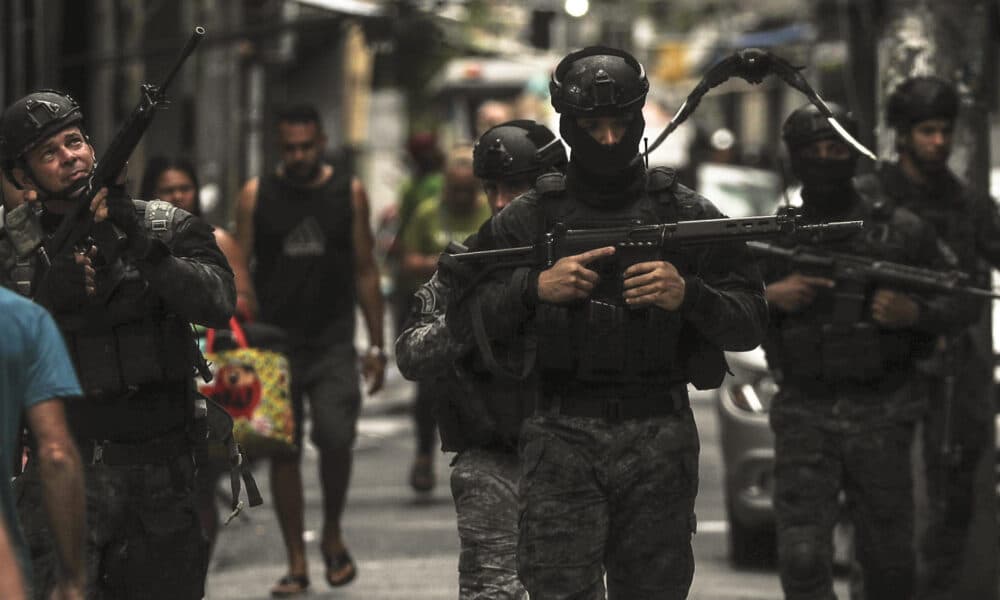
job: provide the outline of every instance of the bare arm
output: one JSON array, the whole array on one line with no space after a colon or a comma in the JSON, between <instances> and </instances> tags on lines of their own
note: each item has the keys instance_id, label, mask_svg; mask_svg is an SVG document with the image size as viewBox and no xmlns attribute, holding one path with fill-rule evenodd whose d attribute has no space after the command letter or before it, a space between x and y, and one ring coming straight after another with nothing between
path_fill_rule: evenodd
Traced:
<instances>
[{"instance_id":1,"label":"bare arm","mask_svg":"<svg viewBox=\"0 0 1000 600\"><path fill-rule=\"evenodd\" d=\"M25 600L25 588L20 565L14 552L12 538L8 531L9 525L0 518L0 597L13 600Z\"/></svg>"},{"instance_id":2,"label":"bare arm","mask_svg":"<svg viewBox=\"0 0 1000 600\"><path fill-rule=\"evenodd\" d=\"M384 311L378 270L374 256L374 240L369 221L369 206L366 192L362 184L358 179L353 179L351 187L351 196L353 212L353 222L352 229L358 299L367 328L370 345L384 349L383 315ZM384 381L385 355L377 356L366 354L362 359L362 371L369 384L368 393L373 393L382 387Z\"/></svg>"},{"instance_id":3,"label":"bare arm","mask_svg":"<svg viewBox=\"0 0 1000 600\"><path fill-rule=\"evenodd\" d=\"M43 488L43 500L64 579L60 586L82 590L85 583L84 556L85 512L84 480L81 459L67 427L62 402L54 399L31 406L27 412L28 424L37 441L40 478Z\"/></svg>"},{"instance_id":4,"label":"bare arm","mask_svg":"<svg viewBox=\"0 0 1000 600\"><path fill-rule=\"evenodd\" d=\"M215 228L214 233L217 245L225 256L234 274L237 299L237 315L253 318L257 312L257 303L246 256L241 247L233 236L221 228Z\"/></svg>"},{"instance_id":5,"label":"bare arm","mask_svg":"<svg viewBox=\"0 0 1000 600\"><path fill-rule=\"evenodd\" d=\"M254 225L253 221L257 198L259 179L254 177L248 181L241 190L238 200L236 214L236 229L235 234L236 240L245 257L249 260L252 255L254 239Z\"/></svg>"}]
</instances>

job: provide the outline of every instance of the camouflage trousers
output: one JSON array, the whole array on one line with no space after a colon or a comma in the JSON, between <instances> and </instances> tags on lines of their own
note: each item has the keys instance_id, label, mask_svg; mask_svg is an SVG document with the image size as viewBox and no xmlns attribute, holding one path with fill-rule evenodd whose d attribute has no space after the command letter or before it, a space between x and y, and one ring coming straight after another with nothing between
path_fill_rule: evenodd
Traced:
<instances>
[{"instance_id":1,"label":"camouflage trousers","mask_svg":"<svg viewBox=\"0 0 1000 600\"><path fill-rule=\"evenodd\" d=\"M461 550L459 561L459 599L464 600L527 600L527 593L517 577L516 566L516 554L518 534L518 459L516 453L474 448L470 448L457 454L451 476L451 488L456 510Z\"/></svg>"},{"instance_id":2,"label":"camouflage trousers","mask_svg":"<svg viewBox=\"0 0 1000 600\"><path fill-rule=\"evenodd\" d=\"M913 419L880 419L877 425L845 419L838 421L836 415L864 413L864 403L873 410L891 402L883 396L841 398L837 396L817 398L783 390L777 397L770 417L775 436L775 508L777 525L779 573L786 600L834 600L832 531L842 512L840 492L846 494L846 508L854 527L855 550L867 598L911 600L914 587L914 515L910 453L915 427Z\"/></svg>"},{"instance_id":3,"label":"camouflage trousers","mask_svg":"<svg viewBox=\"0 0 1000 600\"><path fill-rule=\"evenodd\" d=\"M517 570L532 600L576 599L584 600L605 598L605 573L608 598L613 600L686 599L693 575L694 563L691 542L695 527L694 504L697 492L699 440L691 409L686 408L671 416L611 422L600 419L539 414L526 421L520 437L521 475L521 515Z\"/></svg>"},{"instance_id":4,"label":"camouflage trousers","mask_svg":"<svg viewBox=\"0 0 1000 600\"><path fill-rule=\"evenodd\" d=\"M169 465L110 466L99 464L85 466L87 529L85 554L87 582L86 597L91 600L145 599L197 600L202 599L207 558L207 543L196 514L193 497L194 465L189 455L176 459ZM51 543L52 538L43 504L38 469L29 462L28 469L14 482L19 518L26 536L32 562L34 599L43 600L57 580L58 559Z\"/></svg>"}]
</instances>

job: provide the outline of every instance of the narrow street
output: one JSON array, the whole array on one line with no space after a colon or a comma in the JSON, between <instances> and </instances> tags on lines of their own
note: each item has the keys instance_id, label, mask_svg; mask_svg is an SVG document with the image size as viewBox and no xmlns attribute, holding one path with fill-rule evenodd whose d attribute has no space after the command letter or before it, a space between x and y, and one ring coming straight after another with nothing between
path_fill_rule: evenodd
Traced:
<instances>
[{"instance_id":1,"label":"narrow street","mask_svg":"<svg viewBox=\"0 0 1000 600\"><path fill-rule=\"evenodd\" d=\"M450 455L439 455L437 465L438 485L429 497L417 499L406 482L414 445L411 420L405 410L411 387L393 369L386 389L375 398L368 398L360 425L353 477L345 519L346 540L358 565L359 575L353 584L335 591L325 584L317 537L321 516L315 449L307 447L304 460L306 487L306 534L312 589L309 597L360 600L403 598L417 600L457 598L457 569L458 543L448 481ZM777 577L774 571L736 571L728 563L715 408L704 402L694 405L702 440L700 491L698 501L698 533L695 538L696 573L690 596L692 600L772 600L782 598ZM255 469L266 503L222 530L209 574L207 596L208 600L267 599L270 586L284 573L284 549L269 501L267 470L262 464ZM846 599L846 586L838 583L838 596Z\"/></svg>"}]
</instances>

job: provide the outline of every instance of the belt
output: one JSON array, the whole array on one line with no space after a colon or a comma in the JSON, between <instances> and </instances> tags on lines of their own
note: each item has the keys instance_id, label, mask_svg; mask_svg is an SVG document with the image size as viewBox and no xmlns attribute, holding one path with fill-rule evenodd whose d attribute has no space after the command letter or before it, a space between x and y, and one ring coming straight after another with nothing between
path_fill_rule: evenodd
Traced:
<instances>
[{"instance_id":1,"label":"belt","mask_svg":"<svg viewBox=\"0 0 1000 600\"><path fill-rule=\"evenodd\" d=\"M192 451L191 443L186 431L175 431L147 441L131 443L90 440L89 445L93 448L90 464L103 464L111 466L119 466L157 464L166 464L183 455L190 455ZM89 447L87 442L79 444L84 448Z\"/></svg>"},{"instance_id":2,"label":"belt","mask_svg":"<svg viewBox=\"0 0 1000 600\"><path fill-rule=\"evenodd\" d=\"M686 391L683 387L680 391L670 391L665 394L639 397L572 397L555 394L542 396L538 401L535 414L557 415L592 418L600 418L610 422L668 416L676 414L689 407L689 402Z\"/></svg>"}]
</instances>

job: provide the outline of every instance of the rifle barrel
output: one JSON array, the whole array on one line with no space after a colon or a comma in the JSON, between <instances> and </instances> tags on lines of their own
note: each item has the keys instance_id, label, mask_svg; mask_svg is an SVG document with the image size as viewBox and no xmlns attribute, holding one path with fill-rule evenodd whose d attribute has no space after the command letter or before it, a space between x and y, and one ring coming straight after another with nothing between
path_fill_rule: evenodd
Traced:
<instances>
[{"instance_id":1,"label":"rifle barrel","mask_svg":"<svg viewBox=\"0 0 1000 600\"><path fill-rule=\"evenodd\" d=\"M181 68L188 57L194 50L198 44L204 37L206 33L205 29L200 26L196 26L193 31L192 34L181 51L177 59L166 76L158 89L162 95L165 91Z\"/></svg>"}]
</instances>

